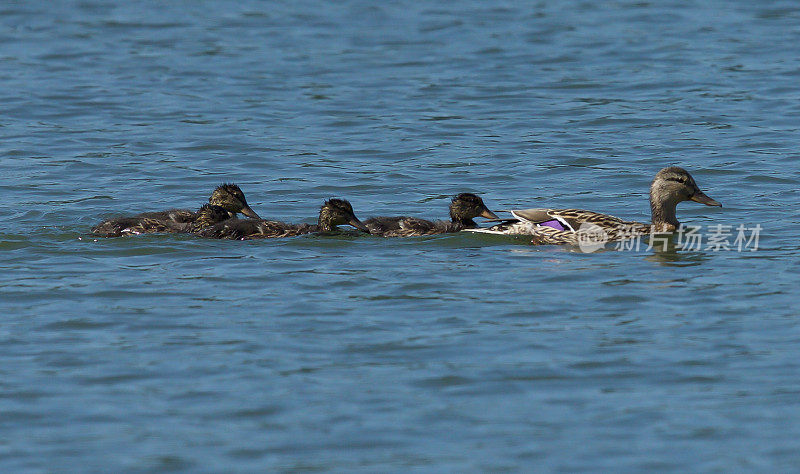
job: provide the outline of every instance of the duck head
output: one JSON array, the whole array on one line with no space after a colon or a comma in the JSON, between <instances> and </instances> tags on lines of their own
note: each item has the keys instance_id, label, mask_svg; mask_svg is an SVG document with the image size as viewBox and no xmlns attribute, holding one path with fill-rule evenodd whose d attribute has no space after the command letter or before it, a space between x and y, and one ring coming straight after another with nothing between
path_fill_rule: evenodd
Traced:
<instances>
[{"instance_id":1,"label":"duck head","mask_svg":"<svg viewBox=\"0 0 800 474\"><path fill-rule=\"evenodd\" d=\"M192 222L190 231L194 232L205 227L209 227L226 220L232 217L231 213L222 207L216 205L204 204L196 213L194 221Z\"/></svg>"},{"instance_id":2,"label":"duck head","mask_svg":"<svg viewBox=\"0 0 800 474\"><path fill-rule=\"evenodd\" d=\"M330 199L324 203L320 210L318 224L321 230L329 232L335 230L337 225L350 225L361 231L369 233L368 229L355 215L352 206L348 201L341 199Z\"/></svg>"},{"instance_id":3,"label":"duck head","mask_svg":"<svg viewBox=\"0 0 800 474\"><path fill-rule=\"evenodd\" d=\"M477 227L477 224L472 219L476 217L483 217L487 219L499 219L494 213L487 208L480 197L471 193L462 193L453 197L449 208L451 220L465 225L471 227Z\"/></svg>"},{"instance_id":4,"label":"duck head","mask_svg":"<svg viewBox=\"0 0 800 474\"><path fill-rule=\"evenodd\" d=\"M708 196L700 190L692 176L685 169L678 167L667 167L657 173L651 185L650 192L650 200L652 216L652 224L660 231L675 231L680 224L675 215L677 203L690 200L710 206L722 206L721 204Z\"/></svg>"},{"instance_id":5,"label":"duck head","mask_svg":"<svg viewBox=\"0 0 800 474\"><path fill-rule=\"evenodd\" d=\"M246 201L244 194L238 186L234 184L222 184L215 189L209 199L209 204L220 207L231 213L231 217L237 213L241 213L248 217L259 218L258 214L253 211L249 206Z\"/></svg>"}]
</instances>

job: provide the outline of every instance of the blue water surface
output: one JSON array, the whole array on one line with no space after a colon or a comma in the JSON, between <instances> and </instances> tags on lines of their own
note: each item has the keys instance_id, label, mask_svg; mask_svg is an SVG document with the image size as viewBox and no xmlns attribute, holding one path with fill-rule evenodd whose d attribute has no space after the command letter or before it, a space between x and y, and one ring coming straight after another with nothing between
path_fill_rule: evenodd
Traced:
<instances>
[{"instance_id":1,"label":"blue water surface","mask_svg":"<svg viewBox=\"0 0 800 474\"><path fill-rule=\"evenodd\" d=\"M107 1L11 2L0 9L0 315L0 472L105 471L267 472L274 471L405 472L551 471L788 472L800 467L800 322L797 308L800 109L800 5L793 1L535 2ZM343 234L254 241L219 241L174 234L101 239L88 231L103 218L150 210L199 207L218 183L237 182L263 218L312 223L326 197L348 198L359 217L400 214L446 219L449 198L458 192L477 192L492 210L532 207L580 207L647 222L647 187L660 167L683 166L723 209L683 202L678 218L709 233L714 225L730 232L729 249L707 246L606 250L594 253L500 237L464 234L398 239ZM732 245L739 225L761 229L757 248Z\"/></svg>"}]
</instances>

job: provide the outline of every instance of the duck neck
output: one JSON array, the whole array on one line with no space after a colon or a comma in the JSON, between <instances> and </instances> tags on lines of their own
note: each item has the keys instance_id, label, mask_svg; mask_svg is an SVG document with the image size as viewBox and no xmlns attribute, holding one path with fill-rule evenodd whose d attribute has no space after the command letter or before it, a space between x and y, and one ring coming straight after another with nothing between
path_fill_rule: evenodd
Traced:
<instances>
[{"instance_id":1,"label":"duck neck","mask_svg":"<svg viewBox=\"0 0 800 474\"><path fill-rule=\"evenodd\" d=\"M476 222L470 218L463 218L451 217L451 221L455 224L464 228L474 228L478 227Z\"/></svg>"},{"instance_id":2,"label":"duck neck","mask_svg":"<svg viewBox=\"0 0 800 474\"><path fill-rule=\"evenodd\" d=\"M676 207L679 201L672 199L667 196L661 195L651 189L650 197L651 215L653 229L657 232L673 232L681 225L676 217Z\"/></svg>"},{"instance_id":3,"label":"duck neck","mask_svg":"<svg viewBox=\"0 0 800 474\"><path fill-rule=\"evenodd\" d=\"M454 206L451 206L450 211L450 217L452 223L463 228L474 228L478 226L471 217L468 217L469 214L462 209L458 208Z\"/></svg>"}]
</instances>

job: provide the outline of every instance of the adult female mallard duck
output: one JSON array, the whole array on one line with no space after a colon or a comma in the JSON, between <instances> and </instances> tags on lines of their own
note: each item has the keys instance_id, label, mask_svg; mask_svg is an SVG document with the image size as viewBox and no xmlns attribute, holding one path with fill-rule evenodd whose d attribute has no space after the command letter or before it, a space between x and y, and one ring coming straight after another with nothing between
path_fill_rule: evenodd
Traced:
<instances>
[{"instance_id":1,"label":"adult female mallard duck","mask_svg":"<svg viewBox=\"0 0 800 474\"><path fill-rule=\"evenodd\" d=\"M607 241L621 240L654 233L674 232L681 225L676 217L676 207L678 203L690 200L710 206L723 206L701 191L690 174L683 168L673 166L662 169L656 175L650 187L651 224L623 220L613 216L579 209L530 209L510 211L514 218L486 229L472 229L476 232L511 235L532 235L534 244L568 244L577 245L581 237L580 232L602 233Z\"/></svg>"},{"instance_id":2,"label":"adult female mallard duck","mask_svg":"<svg viewBox=\"0 0 800 474\"><path fill-rule=\"evenodd\" d=\"M200 214L187 209L174 209L164 211L148 212L129 217L120 217L107 220L90 229L94 234L106 237L114 237L147 233L164 233L187 232L198 228L191 226ZM204 218L197 224L209 223L215 218L217 222L234 216L238 213L255 218L260 218L247 204L244 194L236 184L222 184L213 191L206 206L213 206L219 209L206 209L203 214ZM227 217L221 218L220 210L227 213Z\"/></svg>"},{"instance_id":3,"label":"adult female mallard duck","mask_svg":"<svg viewBox=\"0 0 800 474\"><path fill-rule=\"evenodd\" d=\"M350 225L364 232L369 232L366 226L355 216L352 206L348 201L341 199L329 199L321 207L317 224L291 224L282 222L259 219L229 219L197 232L197 235L209 238L243 240L288 237L312 233L332 232L336 231L338 225Z\"/></svg>"},{"instance_id":4,"label":"adult female mallard duck","mask_svg":"<svg viewBox=\"0 0 800 474\"><path fill-rule=\"evenodd\" d=\"M466 229L478 227L473 220L476 217L483 217L489 219L499 219L496 215L487 208L479 196L469 193L461 193L452 198L449 208L451 221L431 221L407 216L387 217L374 217L366 220L365 224L371 234L386 237L397 237L418 236L456 232Z\"/></svg>"}]
</instances>

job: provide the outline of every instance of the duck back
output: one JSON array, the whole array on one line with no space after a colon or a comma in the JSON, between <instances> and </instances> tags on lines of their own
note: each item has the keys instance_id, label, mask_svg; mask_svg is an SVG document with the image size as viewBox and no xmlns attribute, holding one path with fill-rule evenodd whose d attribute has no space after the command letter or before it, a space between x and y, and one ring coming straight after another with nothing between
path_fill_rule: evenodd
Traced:
<instances>
[{"instance_id":1,"label":"duck back","mask_svg":"<svg viewBox=\"0 0 800 474\"><path fill-rule=\"evenodd\" d=\"M117 237L127 235L136 235L146 233L170 233L183 232L188 223L175 220L158 215L162 213L146 213L135 216L114 218L104 221L91 229L93 234L105 237Z\"/></svg>"},{"instance_id":2,"label":"duck back","mask_svg":"<svg viewBox=\"0 0 800 474\"><path fill-rule=\"evenodd\" d=\"M405 237L431 235L447 233L457 232L465 228L463 224L455 222L437 220L433 221L411 217L403 216L396 217L377 217L366 220L365 223L371 234L386 237Z\"/></svg>"},{"instance_id":3,"label":"duck back","mask_svg":"<svg viewBox=\"0 0 800 474\"><path fill-rule=\"evenodd\" d=\"M306 224L290 224L278 221L274 221L261 219L246 219L232 218L197 232L197 235L207 238L235 240L245 240L288 237L316 232L318 226Z\"/></svg>"},{"instance_id":4,"label":"duck back","mask_svg":"<svg viewBox=\"0 0 800 474\"><path fill-rule=\"evenodd\" d=\"M367 219L364 224L369 230L372 235L383 235L389 232L395 232L400 230L402 221L411 218L406 216L398 216L394 217L382 216Z\"/></svg>"}]
</instances>

